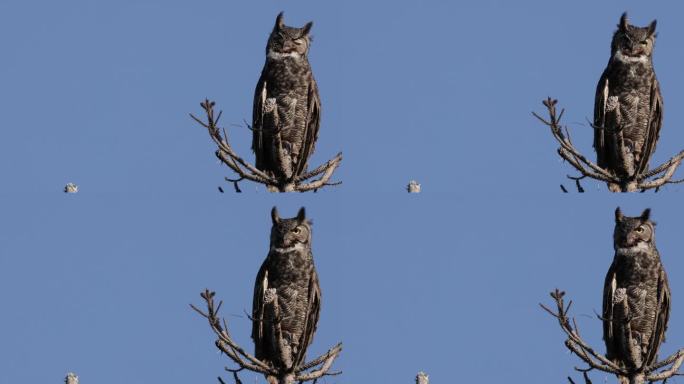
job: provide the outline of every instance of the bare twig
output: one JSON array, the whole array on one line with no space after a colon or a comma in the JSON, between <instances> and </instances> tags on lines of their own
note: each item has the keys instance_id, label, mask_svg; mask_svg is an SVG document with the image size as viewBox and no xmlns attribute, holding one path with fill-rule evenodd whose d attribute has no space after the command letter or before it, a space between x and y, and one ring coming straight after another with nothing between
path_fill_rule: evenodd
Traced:
<instances>
[{"instance_id":1,"label":"bare twig","mask_svg":"<svg viewBox=\"0 0 684 384\"><path fill-rule=\"evenodd\" d=\"M247 180L265 185L268 189L283 192L302 192L320 189L326 186L338 185L342 182L330 182L332 175L342 161L342 154L338 153L335 157L313 170L301 175L294 175L285 180L281 180L272 175L258 169L238 155L230 145L226 131L217 127L221 112L214 118L214 110L215 102L207 99L200 104L206 114L206 122L190 114L192 119L208 130L210 136L218 148L215 153L218 159L237 174L239 179L225 179L234 184L236 192L240 192L238 181ZM275 136L279 137L279 131Z\"/></svg>"},{"instance_id":2,"label":"bare twig","mask_svg":"<svg viewBox=\"0 0 684 384\"><path fill-rule=\"evenodd\" d=\"M238 365L237 369L225 369L233 374L236 384L242 384L237 373L243 370L247 370L276 378L279 384L290 384L296 381L314 381L322 377L339 374L341 372L329 372L332 364L342 350L342 343L338 344L322 355L297 367L275 367L271 364L260 360L247 352L234 341L228 332L225 320L220 318L218 314L221 304L216 305L214 301L215 292L206 290L200 294L206 303L206 310L204 311L191 304L191 308L207 319L212 330L218 338L215 343L216 347ZM276 333L280 334L280 326L278 302L275 298L269 304L273 312L273 323ZM281 334L279 346L285 345ZM281 350L281 355L288 352ZM223 380L219 377L219 381L223 384Z\"/></svg>"},{"instance_id":3,"label":"bare twig","mask_svg":"<svg viewBox=\"0 0 684 384\"><path fill-rule=\"evenodd\" d=\"M678 370L684 361L684 348L662 361L655 363L648 367L642 367L634 369L630 369L620 366L594 350L591 346L582 339L573 318L571 323L568 313L572 302L566 307L564 301L565 292L557 289L550 294L556 305L556 311L552 310L540 303L540 307L557 319L562 330L567 336L565 343L566 347L588 365L589 369L576 369L584 374L585 384L592 384L588 376L588 371L595 369L621 377L629 378L630 383L643 383L645 379L652 382L663 381L678 374ZM631 334L628 321L625 328L626 333ZM634 355L637 351L631 349L630 353ZM568 377L569 382L574 383L572 379Z\"/></svg>"},{"instance_id":4,"label":"bare twig","mask_svg":"<svg viewBox=\"0 0 684 384\"><path fill-rule=\"evenodd\" d=\"M588 375L588 373L591 369L592 368L586 369L582 369L576 368L576 370L582 372L585 384L592 384L592 382ZM567 378L570 383L572 384L576 384L574 380L569 376Z\"/></svg>"},{"instance_id":5,"label":"bare twig","mask_svg":"<svg viewBox=\"0 0 684 384\"><path fill-rule=\"evenodd\" d=\"M557 151L559 155L581 174L581 179L586 177L611 184L619 185L622 192L630 192L640 190L656 189L665 185L680 182L671 180L674 173L684 158L684 151L680 152L662 164L650 170L631 177L622 177L599 166L588 159L575 147L570 138L568 128L561 125L561 119L564 111L557 113L556 106L557 100L548 97L543 103L547 110L548 118L543 118L535 112L531 113L544 124L550 128L553 136L560 145ZM581 188L578 178L573 178L576 182L579 190ZM604 129L598 126L593 129Z\"/></svg>"}]
</instances>

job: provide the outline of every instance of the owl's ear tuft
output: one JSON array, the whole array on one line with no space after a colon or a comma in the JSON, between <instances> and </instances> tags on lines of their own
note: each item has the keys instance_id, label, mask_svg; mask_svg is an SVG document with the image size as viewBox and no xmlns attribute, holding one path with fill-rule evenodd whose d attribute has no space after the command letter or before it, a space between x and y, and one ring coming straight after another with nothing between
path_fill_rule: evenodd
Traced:
<instances>
[{"instance_id":1,"label":"owl's ear tuft","mask_svg":"<svg viewBox=\"0 0 684 384\"><path fill-rule=\"evenodd\" d=\"M627 16L627 12L624 12L621 16L618 26L618 28L622 31L626 31L629 24L629 21Z\"/></svg>"},{"instance_id":2,"label":"owl's ear tuft","mask_svg":"<svg viewBox=\"0 0 684 384\"><path fill-rule=\"evenodd\" d=\"M274 28L274 30L282 30L284 26L284 13L281 11L277 16Z\"/></svg>"},{"instance_id":3,"label":"owl's ear tuft","mask_svg":"<svg viewBox=\"0 0 684 384\"><path fill-rule=\"evenodd\" d=\"M309 22L303 27L302 31L302 35L304 36L309 35L311 29L313 25L313 22Z\"/></svg>"},{"instance_id":4,"label":"owl's ear tuft","mask_svg":"<svg viewBox=\"0 0 684 384\"><path fill-rule=\"evenodd\" d=\"M653 20L649 25L647 28L648 28L648 35L650 36L654 36L656 31L657 21L658 20Z\"/></svg>"},{"instance_id":5,"label":"owl's ear tuft","mask_svg":"<svg viewBox=\"0 0 684 384\"><path fill-rule=\"evenodd\" d=\"M640 217L640 220L643 222L645 222L649 220L650 216L650 208L648 208L644 210Z\"/></svg>"},{"instance_id":6,"label":"owl's ear tuft","mask_svg":"<svg viewBox=\"0 0 684 384\"><path fill-rule=\"evenodd\" d=\"M299 223L302 223L306 221L306 216L305 207L301 207L300 210L299 210L296 218Z\"/></svg>"},{"instance_id":7,"label":"owl's ear tuft","mask_svg":"<svg viewBox=\"0 0 684 384\"><path fill-rule=\"evenodd\" d=\"M616 223L617 223L621 222L624 216L621 211L620 208L621 207L617 207L615 211L615 219Z\"/></svg>"},{"instance_id":8,"label":"owl's ear tuft","mask_svg":"<svg viewBox=\"0 0 684 384\"><path fill-rule=\"evenodd\" d=\"M274 225L279 224L280 220L278 212L276 207L275 206L272 208L271 215L272 221Z\"/></svg>"}]
</instances>

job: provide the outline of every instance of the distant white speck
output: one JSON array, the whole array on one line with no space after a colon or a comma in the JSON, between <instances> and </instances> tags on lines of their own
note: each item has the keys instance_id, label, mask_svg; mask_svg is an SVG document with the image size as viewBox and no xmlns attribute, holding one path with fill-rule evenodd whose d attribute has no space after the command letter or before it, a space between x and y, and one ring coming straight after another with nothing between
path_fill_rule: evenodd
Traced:
<instances>
[{"instance_id":1,"label":"distant white speck","mask_svg":"<svg viewBox=\"0 0 684 384\"><path fill-rule=\"evenodd\" d=\"M421 372L418 373L416 377L416 384L428 384L429 382L429 377L426 373L421 371Z\"/></svg>"},{"instance_id":2,"label":"distant white speck","mask_svg":"<svg viewBox=\"0 0 684 384\"><path fill-rule=\"evenodd\" d=\"M79 379L77 375L71 372L69 373L68 373L65 379L65 383L68 384L77 384L79 383Z\"/></svg>"},{"instance_id":3,"label":"distant white speck","mask_svg":"<svg viewBox=\"0 0 684 384\"><path fill-rule=\"evenodd\" d=\"M411 180L408 185L407 187L407 191L410 193L420 193L421 191L421 184L414 180Z\"/></svg>"},{"instance_id":4,"label":"distant white speck","mask_svg":"<svg viewBox=\"0 0 684 384\"><path fill-rule=\"evenodd\" d=\"M72 183L68 183L64 188L64 192L67 193L77 193L78 191L78 187L76 184Z\"/></svg>"}]
</instances>

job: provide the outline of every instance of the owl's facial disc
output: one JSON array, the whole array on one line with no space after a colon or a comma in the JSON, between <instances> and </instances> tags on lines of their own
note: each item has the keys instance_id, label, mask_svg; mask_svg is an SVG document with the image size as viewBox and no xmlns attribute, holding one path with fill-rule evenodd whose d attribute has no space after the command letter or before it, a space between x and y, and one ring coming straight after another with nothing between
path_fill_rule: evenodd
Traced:
<instances>
[{"instance_id":1,"label":"owl's facial disc","mask_svg":"<svg viewBox=\"0 0 684 384\"><path fill-rule=\"evenodd\" d=\"M291 225L282 225L274 229L279 233L275 236L275 240L274 242L277 248L288 249L300 245L305 245L308 241L308 230L306 226L300 225L292 226L291 223L287 223Z\"/></svg>"},{"instance_id":2,"label":"owl's facial disc","mask_svg":"<svg viewBox=\"0 0 684 384\"><path fill-rule=\"evenodd\" d=\"M614 58L619 61L626 63L647 62L652 55L656 35L655 32L655 20L651 25L643 28L621 23L621 25L614 35L612 45Z\"/></svg>"},{"instance_id":3,"label":"owl's facial disc","mask_svg":"<svg viewBox=\"0 0 684 384\"><path fill-rule=\"evenodd\" d=\"M617 246L622 249L627 250L647 250L652 236L652 227L646 223L644 223L636 226L619 236L617 240Z\"/></svg>"}]
</instances>

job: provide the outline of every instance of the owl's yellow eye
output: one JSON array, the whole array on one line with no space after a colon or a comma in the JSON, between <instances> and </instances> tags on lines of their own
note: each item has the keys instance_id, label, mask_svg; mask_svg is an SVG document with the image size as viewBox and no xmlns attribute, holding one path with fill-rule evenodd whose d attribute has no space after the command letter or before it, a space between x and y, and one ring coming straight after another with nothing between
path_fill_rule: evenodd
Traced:
<instances>
[{"instance_id":1,"label":"owl's yellow eye","mask_svg":"<svg viewBox=\"0 0 684 384\"><path fill-rule=\"evenodd\" d=\"M294 234L298 234L302 232L301 231L299 227L294 228L292 231Z\"/></svg>"},{"instance_id":2,"label":"owl's yellow eye","mask_svg":"<svg viewBox=\"0 0 684 384\"><path fill-rule=\"evenodd\" d=\"M637 227L635 231L638 233L642 233L644 232L644 228L641 226L639 227Z\"/></svg>"},{"instance_id":3,"label":"owl's yellow eye","mask_svg":"<svg viewBox=\"0 0 684 384\"><path fill-rule=\"evenodd\" d=\"M647 45L647 41L641 41L640 44L643 45Z\"/></svg>"}]
</instances>

